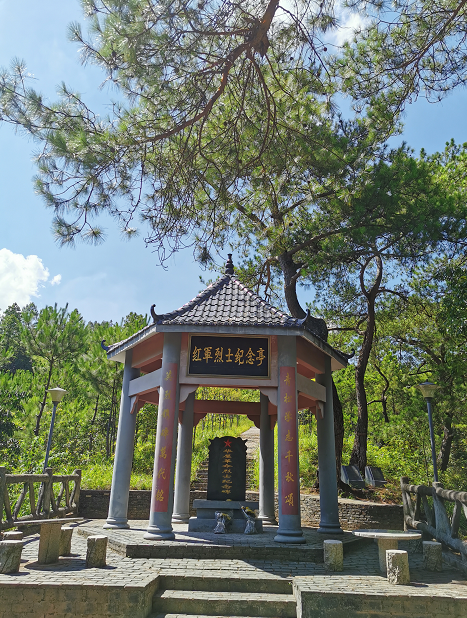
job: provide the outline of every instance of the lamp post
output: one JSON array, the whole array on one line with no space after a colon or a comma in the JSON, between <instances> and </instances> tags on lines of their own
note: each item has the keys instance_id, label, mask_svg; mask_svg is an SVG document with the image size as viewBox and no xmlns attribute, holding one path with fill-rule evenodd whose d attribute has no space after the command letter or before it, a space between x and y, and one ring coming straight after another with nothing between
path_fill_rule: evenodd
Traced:
<instances>
[{"instance_id":1,"label":"lamp post","mask_svg":"<svg viewBox=\"0 0 467 618\"><path fill-rule=\"evenodd\" d=\"M433 468L434 480L436 482L438 482L438 475L436 458L435 445L433 425L432 416L432 407L431 403L434 392L440 387L428 381L425 382L417 386L420 390L427 403L431 447Z\"/></svg>"},{"instance_id":2,"label":"lamp post","mask_svg":"<svg viewBox=\"0 0 467 618\"><path fill-rule=\"evenodd\" d=\"M50 425L47 448L43 469L44 474L47 467L52 438L55 418L57 405L59 404L63 397L67 392L66 390L57 387L48 390L47 392L50 394L53 404L53 410L52 417Z\"/></svg>"}]
</instances>

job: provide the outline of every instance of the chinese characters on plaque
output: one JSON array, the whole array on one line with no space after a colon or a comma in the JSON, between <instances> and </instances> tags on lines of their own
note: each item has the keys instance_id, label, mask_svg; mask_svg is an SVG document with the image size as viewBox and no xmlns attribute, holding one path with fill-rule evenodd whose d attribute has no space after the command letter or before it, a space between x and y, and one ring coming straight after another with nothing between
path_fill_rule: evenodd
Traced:
<instances>
[{"instance_id":1,"label":"chinese characters on plaque","mask_svg":"<svg viewBox=\"0 0 467 618\"><path fill-rule=\"evenodd\" d=\"M280 380L278 413L280 417L279 432L279 456L281 458L282 514L298 515L299 486L298 481L298 461L296 391L295 372L295 367L280 367Z\"/></svg>"},{"instance_id":2,"label":"chinese characters on plaque","mask_svg":"<svg viewBox=\"0 0 467 618\"><path fill-rule=\"evenodd\" d=\"M207 375L257 377L268 378L270 374L269 337L262 337L193 336L190 338L188 375Z\"/></svg>"},{"instance_id":3,"label":"chinese characters on plaque","mask_svg":"<svg viewBox=\"0 0 467 618\"><path fill-rule=\"evenodd\" d=\"M168 502L170 482L170 475L172 456L175 416L175 398L178 378L177 373L178 368L176 363L170 363L165 366L162 380L160 393L159 406L162 406L161 422L158 431L160 430L156 466L155 476L153 480L155 484L152 497L152 512L166 512L168 508Z\"/></svg>"},{"instance_id":4,"label":"chinese characters on plaque","mask_svg":"<svg viewBox=\"0 0 467 618\"><path fill-rule=\"evenodd\" d=\"M211 442L209 448L208 480L207 495L207 500L221 500L244 501L246 488L246 442L241 438L236 438L228 436L214 438Z\"/></svg>"}]
</instances>

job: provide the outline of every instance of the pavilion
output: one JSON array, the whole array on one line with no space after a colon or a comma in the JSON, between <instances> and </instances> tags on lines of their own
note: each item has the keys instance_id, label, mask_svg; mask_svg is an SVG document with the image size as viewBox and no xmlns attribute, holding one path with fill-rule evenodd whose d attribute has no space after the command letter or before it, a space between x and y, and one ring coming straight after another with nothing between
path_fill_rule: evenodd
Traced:
<instances>
[{"instance_id":1,"label":"pavilion","mask_svg":"<svg viewBox=\"0 0 467 618\"><path fill-rule=\"evenodd\" d=\"M338 511L333 410L332 371L345 367L347 359L315 334L307 320L294 318L267 303L236 279L230 254L224 275L179 309L162 315L156 315L152 306L153 322L129 338L106 348L108 359L124 363L123 383L108 517L104 528L128 528L127 513L137 412L145 402L159 404L150 515L145 539L174 539L172 522L188 522L189 509L192 442L193 427L208 413L246 414L260 430L260 464L259 517L266 523L275 523L274 502L274 425L278 423L279 525L275 540L284 543L304 543L300 514L298 427L298 409L311 408L317 419L320 501L320 533L341 533ZM196 400L195 395L198 386L256 389L260 391L260 403Z\"/></svg>"}]
</instances>

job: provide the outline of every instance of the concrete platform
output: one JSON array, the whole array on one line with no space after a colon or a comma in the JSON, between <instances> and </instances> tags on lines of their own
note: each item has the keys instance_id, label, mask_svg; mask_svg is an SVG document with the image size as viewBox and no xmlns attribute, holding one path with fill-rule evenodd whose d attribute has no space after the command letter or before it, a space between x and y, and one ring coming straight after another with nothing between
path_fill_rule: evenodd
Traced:
<instances>
[{"instance_id":1,"label":"concrete platform","mask_svg":"<svg viewBox=\"0 0 467 618\"><path fill-rule=\"evenodd\" d=\"M302 528L307 544L300 545L276 543L273 539L277 533L277 526L263 526L263 532L256 535L246 535L242 533L215 534L211 532L198 532L188 531L187 524L173 524L175 540L169 541L152 541L143 539L147 526L147 521L131 521L129 529L120 529L104 530L109 539L108 545L111 549L129 558L180 558L203 559L241 559L301 561L323 563L323 540L328 539L338 539L344 543L344 555L368 543L366 539L359 539L349 532L339 535L320 534L313 528ZM78 526L78 534L86 536L102 534L103 520L91 520Z\"/></svg>"}]
</instances>

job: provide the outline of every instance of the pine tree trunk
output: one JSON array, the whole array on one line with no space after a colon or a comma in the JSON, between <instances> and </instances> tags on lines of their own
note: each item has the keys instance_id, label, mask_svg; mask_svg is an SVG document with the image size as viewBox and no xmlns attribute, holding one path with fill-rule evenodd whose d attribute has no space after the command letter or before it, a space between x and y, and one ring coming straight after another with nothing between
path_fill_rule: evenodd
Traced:
<instances>
[{"instance_id":1,"label":"pine tree trunk","mask_svg":"<svg viewBox=\"0 0 467 618\"><path fill-rule=\"evenodd\" d=\"M288 253L283 253L279 258L279 263L283 274L284 282L284 293L288 308L292 316L298 318L303 319L307 314L300 305L297 294L297 282L300 272L300 265L296 264ZM340 471L342 459L342 454L344 438L344 423L342 405L333 380L333 402L334 422L336 461L336 471L338 482L340 481ZM309 316L307 323L310 323L312 329L322 340L327 341L328 333L327 326L324 320Z\"/></svg>"},{"instance_id":2,"label":"pine tree trunk","mask_svg":"<svg viewBox=\"0 0 467 618\"><path fill-rule=\"evenodd\" d=\"M342 459L342 455L344 439L344 421L342 405L340 401L338 393L334 381L332 382L333 392L333 401L334 423L335 440L336 462L336 472L338 481L340 480Z\"/></svg>"},{"instance_id":3,"label":"pine tree trunk","mask_svg":"<svg viewBox=\"0 0 467 618\"><path fill-rule=\"evenodd\" d=\"M381 283L383 270L381 257L377 255L369 258L361 269L360 278L361 289L367 300L367 307L368 315L366 328L355 371L356 391L358 415L355 431L355 435L352 453L350 459L350 465L357 465L363 476L367 462L368 415L368 406L365 385L365 376L373 343L375 328L375 302L379 289ZM369 292L366 289L364 283L364 277L366 269L374 258L377 264L377 271L374 283Z\"/></svg>"},{"instance_id":4,"label":"pine tree trunk","mask_svg":"<svg viewBox=\"0 0 467 618\"><path fill-rule=\"evenodd\" d=\"M443 432L443 437L441 446L440 451L438 456L439 470L444 472L448 468L452 445L454 437L454 431L452 427L452 418L450 415L446 415L444 423Z\"/></svg>"},{"instance_id":5,"label":"pine tree trunk","mask_svg":"<svg viewBox=\"0 0 467 618\"><path fill-rule=\"evenodd\" d=\"M52 360L49 366L49 370L47 379L44 391L43 399L41 403L39 412L36 416L36 423L34 431L34 435L37 436L39 435L40 425L41 420L46 403L47 397L47 392L49 388L54 364Z\"/></svg>"},{"instance_id":6,"label":"pine tree trunk","mask_svg":"<svg viewBox=\"0 0 467 618\"><path fill-rule=\"evenodd\" d=\"M361 366L356 368L355 376L356 382L356 392L358 415L355 431L354 443L352 453L350 459L350 465L357 465L363 476L365 471L365 467L367 463L367 448L368 426L368 410L366 393L364 384L365 372L366 368Z\"/></svg>"},{"instance_id":7,"label":"pine tree trunk","mask_svg":"<svg viewBox=\"0 0 467 618\"><path fill-rule=\"evenodd\" d=\"M98 408L99 399L99 395L97 395L96 400L93 416L90 423L92 428L94 424L96 419ZM93 433L92 429L91 429L89 437L89 451L90 455L92 453L93 439Z\"/></svg>"}]
</instances>

